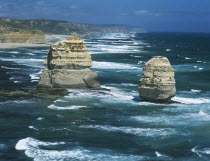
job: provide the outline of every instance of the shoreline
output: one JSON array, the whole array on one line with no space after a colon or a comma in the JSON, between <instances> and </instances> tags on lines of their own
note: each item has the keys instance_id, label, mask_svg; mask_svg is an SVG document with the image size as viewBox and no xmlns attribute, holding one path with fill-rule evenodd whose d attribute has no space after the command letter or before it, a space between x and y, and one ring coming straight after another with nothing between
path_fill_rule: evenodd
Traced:
<instances>
[{"instance_id":1,"label":"shoreline","mask_svg":"<svg viewBox=\"0 0 210 161\"><path fill-rule=\"evenodd\" d=\"M10 49L25 48L29 48L44 47L50 47L51 43L49 43L49 41L57 38L62 37L68 38L69 37L73 35L45 35L45 42L47 43L0 43L0 49Z\"/></svg>"},{"instance_id":2,"label":"shoreline","mask_svg":"<svg viewBox=\"0 0 210 161\"><path fill-rule=\"evenodd\" d=\"M46 44L42 43L44 44L40 44L26 43L0 43L0 49L11 49L22 48L26 48L41 47L50 47L50 44Z\"/></svg>"}]
</instances>

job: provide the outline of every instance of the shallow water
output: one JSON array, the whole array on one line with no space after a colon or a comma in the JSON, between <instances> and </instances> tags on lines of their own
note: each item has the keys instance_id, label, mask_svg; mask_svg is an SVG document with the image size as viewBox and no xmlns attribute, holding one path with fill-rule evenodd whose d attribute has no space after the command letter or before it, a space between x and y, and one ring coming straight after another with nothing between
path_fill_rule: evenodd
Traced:
<instances>
[{"instance_id":1,"label":"shallow water","mask_svg":"<svg viewBox=\"0 0 210 161\"><path fill-rule=\"evenodd\" d=\"M178 33L168 34L160 34L150 33L148 34L111 34L89 38L85 38L86 43L93 60L93 69L99 74L101 85L111 91L69 90L69 94L55 100L50 99L32 98L27 99L7 98L1 98L0 107L0 160L114 160L125 161L129 160L133 161L145 160L149 161L154 160L190 160L194 161L201 160L210 160L210 100L209 96L210 92L210 88L209 84L210 78L210 44L210 34L182 34ZM47 55L47 48L32 48L26 49L0 50L0 57L1 73L0 86L1 89L18 89L23 88L30 89L34 89L37 85L40 73L44 68L42 64ZM177 87L177 96L172 99L181 103L167 104L157 104L145 102L137 102L138 98L138 80L142 76L141 72L144 65L147 60L156 55L167 56L175 70Z\"/></svg>"}]
</instances>

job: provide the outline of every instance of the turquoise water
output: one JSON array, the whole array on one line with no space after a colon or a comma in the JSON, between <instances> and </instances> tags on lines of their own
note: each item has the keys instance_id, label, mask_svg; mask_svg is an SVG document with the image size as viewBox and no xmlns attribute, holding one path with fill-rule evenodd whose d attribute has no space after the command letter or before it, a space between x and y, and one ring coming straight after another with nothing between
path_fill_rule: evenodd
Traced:
<instances>
[{"instance_id":1,"label":"turquoise water","mask_svg":"<svg viewBox=\"0 0 210 161\"><path fill-rule=\"evenodd\" d=\"M69 94L63 97L54 100L39 98L1 98L0 107L0 160L93 160L114 160L125 161L129 160L134 161L144 160L148 161L155 160L174 160L178 161L189 160L195 161L206 160L210 160L210 88L209 84L210 80L210 34L152 33L145 34L110 34L89 38L85 38L86 43L93 60L93 68L99 75L101 84L103 87L111 89L111 91L68 90ZM47 55L47 48L32 48L26 49L0 50L0 89L34 89L38 82L39 76L43 68L42 64ZM141 72L144 65L151 57L156 55L167 56L175 70L176 78L177 96L172 99L181 103L179 104L157 104L145 102L137 102L138 98L138 81L142 76Z\"/></svg>"}]
</instances>

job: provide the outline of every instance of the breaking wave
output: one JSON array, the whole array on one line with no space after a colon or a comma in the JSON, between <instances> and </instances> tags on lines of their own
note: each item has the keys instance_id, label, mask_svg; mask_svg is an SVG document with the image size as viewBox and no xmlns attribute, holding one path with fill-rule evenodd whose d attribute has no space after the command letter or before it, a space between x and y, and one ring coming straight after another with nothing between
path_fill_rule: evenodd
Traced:
<instances>
[{"instance_id":1,"label":"breaking wave","mask_svg":"<svg viewBox=\"0 0 210 161\"><path fill-rule=\"evenodd\" d=\"M48 106L48 108L55 110L77 110L78 109L88 107L86 106L70 106L60 107L53 104L53 105Z\"/></svg>"},{"instance_id":2,"label":"breaking wave","mask_svg":"<svg viewBox=\"0 0 210 161\"><path fill-rule=\"evenodd\" d=\"M141 69L139 68L138 67L127 64L120 63L106 62L99 62L93 61L93 65L92 68L105 69Z\"/></svg>"},{"instance_id":3,"label":"breaking wave","mask_svg":"<svg viewBox=\"0 0 210 161\"><path fill-rule=\"evenodd\" d=\"M79 160L83 161L92 160L117 161L133 161L144 160L148 160L150 157L134 155L118 154L120 153L114 154L101 153L100 151L94 151L82 148L82 147L73 148L66 150L48 150L47 148L51 146L55 146L67 144L64 142L45 142L29 137L26 138L18 141L19 142L15 145L16 150L24 150L26 155L29 157L34 158L35 161L40 161L40 160L44 161L53 160ZM40 148L44 146L44 149Z\"/></svg>"},{"instance_id":4,"label":"breaking wave","mask_svg":"<svg viewBox=\"0 0 210 161\"><path fill-rule=\"evenodd\" d=\"M80 128L97 129L110 132L120 132L128 134L130 134L138 136L147 136L151 137L158 136L166 136L171 135L176 133L174 129L168 128L142 128L126 127L116 127L108 125L83 125L85 126L80 126Z\"/></svg>"},{"instance_id":5,"label":"breaking wave","mask_svg":"<svg viewBox=\"0 0 210 161\"><path fill-rule=\"evenodd\" d=\"M210 103L210 100L205 98L191 98L177 97L173 97L172 100L178 102L185 104L199 104Z\"/></svg>"}]
</instances>

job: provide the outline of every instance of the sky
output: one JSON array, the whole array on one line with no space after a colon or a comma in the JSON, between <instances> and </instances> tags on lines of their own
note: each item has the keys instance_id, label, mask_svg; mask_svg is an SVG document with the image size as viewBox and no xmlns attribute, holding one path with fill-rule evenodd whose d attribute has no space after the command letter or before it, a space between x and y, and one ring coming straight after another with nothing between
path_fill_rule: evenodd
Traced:
<instances>
[{"instance_id":1,"label":"sky","mask_svg":"<svg viewBox=\"0 0 210 161\"><path fill-rule=\"evenodd\" d=\"M0 0L0 17L4 17L20 19L37 19L39 18L57 20L65 20L78 23L95 24L127 24L132 26L145 28L147 31L156 32L210 32L210 0Z\"/></svg>"}]
</instances>

